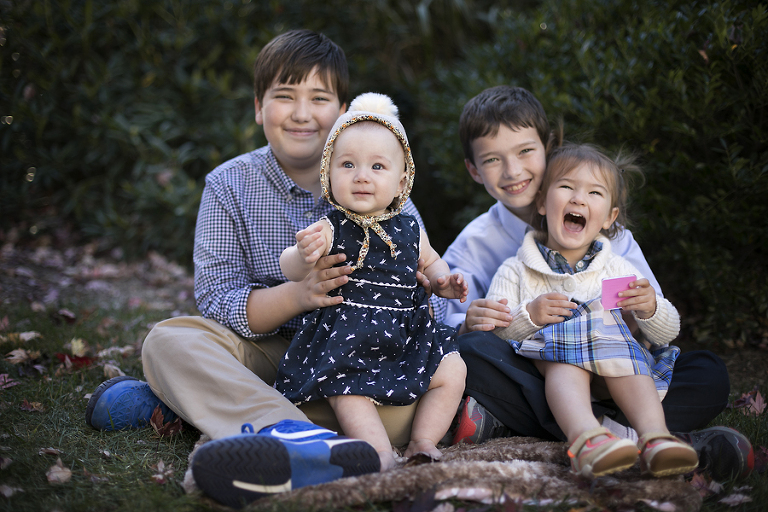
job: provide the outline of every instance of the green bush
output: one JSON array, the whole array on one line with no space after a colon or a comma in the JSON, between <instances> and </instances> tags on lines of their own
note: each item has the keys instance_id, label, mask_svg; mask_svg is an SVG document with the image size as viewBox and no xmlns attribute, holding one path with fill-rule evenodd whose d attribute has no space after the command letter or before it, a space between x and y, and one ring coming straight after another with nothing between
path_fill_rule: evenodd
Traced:
<instances>
[{"instance_id":1,"label":"green bush","mask_svg":"<svg viewBox=\"0 0 768 512\"><path fill-rule=\"evenodd\" d=\"M349 2L337 0L318 2L304 0L265 2L246 0L217 3L204 0L119 0L112 2L65 0L57 2L0 2L0 117L0 227L24 226L37 236L52 235L61 218L73 221L79 233L121 246L129 257L140 256L151 248L182 262L190 263L195 220L205 174L223 161L266 143L254 122L251 67L260 48L276 35L290 28L306 27L326 34L345 48L354 78L352 93L377 90L395 96L405 117L412 116L415 90L407 89L420 73L427 73L435 59L456 54L465 37L483 37L478 23L470 23L474 9L491 2L444 0L415 3L408 1ZM442 43L448 33L453 34L448 43Z\"/></svg>"},{"instance_id":2,"label":"green bush","mask_svg":"<svg viewBox=\"0 0 768 512\"><path fill-rule=\"evenodd\" d=\"M51 236L62 218L85 237L121 247L128 257L142 256L149 248L189 265L197 208L205 174L224 161L266 142L253 120L251 65L260 48L278 33L301 26L325 33L344 48L350 61L352 95L372 89L392 95L399 106L415 152L418 175L413 196L426 221L433 244L442 251L467 222L490 207L491 199L466 173L457 134L458 117L465 102L484 88L504 83L525 86L539 97L553 121L562 116L568 138L593 141L613 150L622 146L642 152L647 184L634 194L633 229L665 291L684 315L687 335L705 343L768 343L768 276L765 268L768 152L766 148L768 17L765 6L742 0L677 2L617 0L509 1L475 0L271 1L141 0L0 1L0 233L21 225L29 237Z\"/></svg>"},{"instance_id":3,"label":"green bush","mask_svg":"<svg viewBox=\"0 0 768 512\"><path fill-rule=\"evenodd\" d=\"M574 0L544 3L530 14L502 11L493 42L466 48L467 66L441 66L421 95L427 108L417 124L422 159L428 159L439 195L449 199L438 216L452 221L454 230L490 206L491 198L483 196L460 164L462 156L457 140L456 122L465 101L485 88L504 83L522 86L536 93L552 119L563 116L566 138L597 142L613 151L623 146L642 153L647 185L634 193L633 230L665 292L680 309L687 326L685 334L705 343L717 340L731 346L768 342L768 268L765 262L768 246L768 205L768 154L766 124L768 96L768 18L765 6L743 1L674 2L594 1Z\"/></svg>"}]
</instances>

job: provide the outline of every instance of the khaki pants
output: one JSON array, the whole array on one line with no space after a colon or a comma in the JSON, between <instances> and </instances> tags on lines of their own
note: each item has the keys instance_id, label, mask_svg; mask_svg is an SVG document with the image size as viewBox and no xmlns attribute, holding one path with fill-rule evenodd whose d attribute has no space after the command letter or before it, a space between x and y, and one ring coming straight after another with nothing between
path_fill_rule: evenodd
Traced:
<instances>
[{"instance_id":1,"label":"khaki pants","mask_svg":"<svg viewBox=\"0 0 768 512\"><path fill-rule=\"evenodd\" d=\"M256 431L284 419L309 421L341 433L339 425L331 408L325 400L314 401L297 408L272 387L279 363L289 346L289 341L277 335L253 341L241 337L215 321L199 317L177 317L158 323L147 336L142 349L142 358L145 377L154 393L169 407L183 419L214 439L240 433L242 424L251 423ZM394 447L408 444L416 403L408 406L384 406L377 408Z\"/></svg>"}]
</instances>

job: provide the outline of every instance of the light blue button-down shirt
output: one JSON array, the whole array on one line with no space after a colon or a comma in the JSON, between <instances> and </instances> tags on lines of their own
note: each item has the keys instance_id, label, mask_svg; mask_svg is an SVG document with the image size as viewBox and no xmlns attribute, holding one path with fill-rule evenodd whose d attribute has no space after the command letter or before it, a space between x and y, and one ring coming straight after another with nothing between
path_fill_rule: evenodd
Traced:
<instances>
[{"instance_id":1,"label":"light blue button-down shirt","mask_svg":"<svg viewBox=\"0 0 768 512\"><path fill-rule=\"evenodd\" d=\"M468 284L468 299L463 303L453 299L448 301L446 318L442 321L451 326L458 326L464 322L467 310L472 301L485 297L495 272L507 258L516 255L526 233L531 227L512 213L502 203L498 202L486 212L469 223L448 248L443 257L453 272L461 272ZM663 296L661 289L642 252L629 230L621 230L615 239L611 240L613 252L625 258L645 276L658 294Z\"/></svg>"}]
</instances>

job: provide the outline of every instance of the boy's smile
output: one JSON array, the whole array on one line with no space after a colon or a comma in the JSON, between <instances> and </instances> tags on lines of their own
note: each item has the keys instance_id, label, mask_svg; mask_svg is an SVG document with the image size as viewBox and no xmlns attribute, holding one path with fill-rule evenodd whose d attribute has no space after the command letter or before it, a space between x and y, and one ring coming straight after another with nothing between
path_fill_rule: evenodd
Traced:
<instances>
[{"instance_id":1,"label":"boy's smile","mask_svg":"<svg viewBox=\"0 0 768 512\"><path fill-rule=\"evenodd\" d=\"M610 228L618 214L618 208L612 207L612 198L602 173L594 170L590 165L582 164L554 181L547 191L541 191L546 194L543 204L538 209L540 214L546 216L548 232L546 246L561 253L572 266L582 259L601 230Z\"/></svg>"},{"instance_id":2,"label":"boy's smile","mask_svg":"<svg viewBox=\"0 0 768 512\"><path fill-rule=\"evenodd\" d=\"M478 138L471 142L475 163L465 159L466 167L475 181L484 185L488 193L514 214L526 222L530 222L530 214L534 208L532 204L539 189L546 165L545 148L535 128L521 128L515 131L502 124L494 137L490 135Z\"/></svg>"},{"instance_id":3,"label":"boy's smile","mask_svg":"<svg viewBox=\"0 0 768 512\"><path fill-rule=\"evenodd\" d=\"M294 84L273 84L266 92L261 102L255 99L256 123L263 125L265 136L284 172L301 186L310 190L319 188L319 168L322 152L328 135L335 121L345 111L345 105L341 105L335 91L325 84L317 72L313 71L302 82Z\"/></svg>"}]
</instances>

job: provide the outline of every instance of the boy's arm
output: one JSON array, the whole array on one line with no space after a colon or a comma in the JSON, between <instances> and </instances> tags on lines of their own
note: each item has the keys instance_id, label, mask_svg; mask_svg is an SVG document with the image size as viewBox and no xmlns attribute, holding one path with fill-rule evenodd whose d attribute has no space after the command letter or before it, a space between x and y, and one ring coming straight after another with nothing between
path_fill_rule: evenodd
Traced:
<instances>
[{"instance_id":1,"label":"boy's arm","mask_svg":"<svg viewBox=\"0 0 768 512\"><path fill-rule=\"evenodd\" d=\"M344 262L346 257L343 253L322 257L304 279L297 282L289 281L273 287L252 289L248 297L246 306L249 329L255 333L267 333L272 332L293 318L305 312L324 307L340 304L344 298L340 296L327 296L328 292L346 283L351 270L350 266L336 267L332 265Z\"/></svg>"},{"instance_id":2,"label":"boy's arm","mask_svg":"<svg viewBox=\"0 0 768 512\"><path fill-rule=\"evenodd\" d=\"M260 222L237 205L244 204L240 191L218 176L208 178L202 196L196 227L194 248L195 294L198 308L202 316L215 320L246 339L272 333L299 314L329 304L324 294L346 282L350 267L332 267L345 260L343 255L322 258L313 271L300 283L285 283L275 252L263 242L259 231L254 229ZM291 242L286 239L282 248ZM287 230L285 237L291 236ZM278 239L277 244L284 243Z\"/></svg>"}]
</instances>

